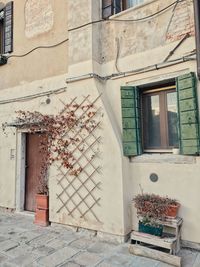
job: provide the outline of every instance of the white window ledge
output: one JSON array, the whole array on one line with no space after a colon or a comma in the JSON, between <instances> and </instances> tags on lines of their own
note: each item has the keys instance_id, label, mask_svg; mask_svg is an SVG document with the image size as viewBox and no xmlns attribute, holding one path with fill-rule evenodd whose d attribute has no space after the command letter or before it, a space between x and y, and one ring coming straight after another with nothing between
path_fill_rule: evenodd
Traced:
<instances>
[{"instance_id":1,"label":"white window ledge","mask_svg":"<svg viewBox=\"0 0 200 267\"><path fill-rule=\"evenodd\" d=\"M172 155L174 154L142 154L144 155L133 157L132 156L130 162L133 163L156 163L179 164L195 164L196 162L196 157L194 156Z\"/></svg>"}]
</instances>

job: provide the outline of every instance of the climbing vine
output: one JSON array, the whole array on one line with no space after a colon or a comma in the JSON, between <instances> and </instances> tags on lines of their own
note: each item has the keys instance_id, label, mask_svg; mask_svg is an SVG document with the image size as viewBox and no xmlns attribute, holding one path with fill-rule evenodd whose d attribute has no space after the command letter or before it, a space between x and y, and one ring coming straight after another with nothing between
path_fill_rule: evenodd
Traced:
<instances>
[{"instance_id":1,"label":"climbing vine","mask_svg":"<svg viewBox=\"0 0 200 267\"><path fill-rule=\"evenodd\" d=\"M65 105L64 111L57 115L46 115L36 111L32 112L28 111L17 111L16 122L17 127L21 129L26 129L27 132L32 133L45 133L41 139L39 150L43 157L39 180L38 193L48 193L48 172L50 165L57 161L60 166L68 170L70 176L78 176L83 170L81 166L76 164L76 160L75 153L84 153L85 148L87 150L86 141L88 134L93 132L95 128L97 128L99 124L99 120L97 115L97 111L93 104L83 105L74 104L72 105ZM4 124L2 128L6 128ZM90 155L91 159L94 155Z\"/></svg>"}]
</instances>

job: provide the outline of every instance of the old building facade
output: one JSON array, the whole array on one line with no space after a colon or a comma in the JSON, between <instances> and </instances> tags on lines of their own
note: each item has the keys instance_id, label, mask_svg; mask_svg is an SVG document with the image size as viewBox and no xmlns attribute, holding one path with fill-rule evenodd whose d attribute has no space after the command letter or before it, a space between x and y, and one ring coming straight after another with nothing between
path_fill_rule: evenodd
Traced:
<instances>
[{"instance_id":1,"label":"old building facade","mask_svg":"<svg viewBox=\"0 0 200 267\"><path fill-rule=\"evenodd\" d=\"M135 1L65 0L60 1L50 0L13 1L13 32L9 32L13 47L6 48L4 33L1 42L2 53L5 57L1 58L0 75L0 121L13 126L16 119L16 110L36 111L46 114L57 114L74 103L81 113L83 105L95 105L98 125L94 132L80 137L88 139L80 153L76 156L76 164L84 170L77 176L70 176L56 163L52 164L49 173L50 221L90 229L125 241L128 234L137 227L137 218L131 201L134 196L142 191L164 195L178 199L181 204L180 214L184 221L182 239L194 243L200 243L199 218L198 207L200 200L198 189L200 185L199 176L200 161L199 156L199 132L198 119L199 85L196 73L197 71L193 1L151 0ZM29 131L18 127L6 127L6 136L1 129L0 148L0 206L21 211L26 210L26 199L31 199L31 194L27 188L27 154L34 149L34 144L29 146ZM6 28L5 7L10 3L2 0L0 6L4 14L1 20L2 28ZM150 178L151 173L157 174L158 182L152 182Z\"/></svg>"}]
</instances>

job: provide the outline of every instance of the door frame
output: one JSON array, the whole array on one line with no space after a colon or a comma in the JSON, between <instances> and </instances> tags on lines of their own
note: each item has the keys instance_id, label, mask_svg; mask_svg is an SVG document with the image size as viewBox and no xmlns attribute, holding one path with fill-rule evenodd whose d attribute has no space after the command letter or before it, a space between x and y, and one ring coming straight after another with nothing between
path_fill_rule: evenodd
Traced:
<instances>
[{"instance_id":1,"label":"door frame","mask_svg":"<svg viewBox=\"0 0 200 267\"><path fill-rule=\"evenodd\" d=\"M21 212L19 211L24 211L25 199L25 186L26 166L26 134L29 132L26 130L17 130L16 147L17 152L16 157L16 211Z\"/></svg>"}]
</instances>

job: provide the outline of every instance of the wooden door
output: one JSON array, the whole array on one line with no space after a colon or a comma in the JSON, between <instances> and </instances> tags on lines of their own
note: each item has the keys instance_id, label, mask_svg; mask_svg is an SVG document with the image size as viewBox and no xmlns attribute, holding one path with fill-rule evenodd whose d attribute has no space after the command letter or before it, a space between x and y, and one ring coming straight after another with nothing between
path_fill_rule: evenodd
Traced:
<instances>
[{"instance_id":1,"label":"wooden door","mask_svg":"<svg viewBox=\"0 0 200 267\"><path fill-rule=\"evenodd\" d=\"M37 188L38 186L40 173L42 165L42 160L44 156L45 155L40 152L40 144L44 137L44 134L39 133L36 133L32 134L27 134L26 137L26 169L25 190L25 205L24 209L28 211L35 211L36 206L35 201L35 196L37 192Z\"/></svg>"}]
</instances>

